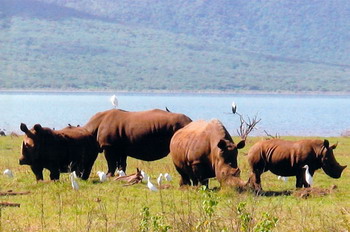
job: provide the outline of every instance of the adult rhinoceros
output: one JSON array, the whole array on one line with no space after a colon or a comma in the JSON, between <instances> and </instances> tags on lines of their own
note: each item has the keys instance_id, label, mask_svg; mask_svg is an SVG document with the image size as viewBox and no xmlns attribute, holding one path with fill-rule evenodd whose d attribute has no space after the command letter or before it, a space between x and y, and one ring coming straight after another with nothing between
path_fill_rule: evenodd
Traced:
<instances>
[{"instance_id":1,"label":"adult rhinoceros","mask_svg":"<svg viewBox=\"0 0 350 232\"><path fill-rule=\"evenodd\" d=\"M60 130L53 130L49 128L43 127L39 124L34 125L32 129L29 130L26 125L22 123L19 128L25 133L22 145L22 155L19 160L20 165L29 165L35 175L37 180L43 180L43 169L45 168L50 171L50 180L58 180L61 172L73 171L77 171L79 176L86 180L89 177L93 164L97 157L98 153L98 146L93 136L85 129L81 127L74 127L70 126Z\"/></svg>"},{"instance_id":2,"label":"adult rhinoceros","mask_svg":"<svg viewBox=\"0 0 350 232\"><path fill-rule=\"evenodd\" d=\"M214 119L208 122L203 120L195 121L176 132L171 141L170 148L170 152L176 169L181 176L180 185L191 185L191 180L193 185L198 185L198 183L205 185L208 185L208 178L216 177L221 185L243 185L243 182L239 179L240 171L237 164L238 149L245 147L245 140L240 141L237 145L233 142L232 138L223 125L219 120Z\"/></svg>"},{"instance_id":3,"label":"adult rhinoceros","mask_svg":"<svg viewBox=\"0 0 350 232\"><path fill-rule=\"evenodd\" d=\"M91 118L84 127L94 135L102 151L103 149L108 166L108 175L113 176L117 167L122 168L125 172L126 166L126 162L127 156L146 161L152 161L160 159L168 155L170 140L174 133L179 129L191 122L190 118L183 114L173 113L157 109L137 112L132 112L116 109L110 110L98 113Z\"/></svg>"},{"instance_id":4,"label":"adult rhinoceros","mask_svg":"<svg viewBox=\"0 0 350 232\"><path fill-rule=\"evenodd\" d=\"M271 139L269 140L263 140L258 142L251 147L248 153L248 160L252 173L249 179L249 183L259 192L261 189L261 174L269 170L276 175L285 176L296 176L296 188L309 187L309 185L305 179L305 170L304 166L308 165L311 177L317 169L322 168L327 175L333 178L340 178L342 171L348 166L341 166L336 160L333 151L337 145L329 146L329 140L314 140L308 139L297 141L289 141L278 139Z\"/></svg>"}]
</instances>

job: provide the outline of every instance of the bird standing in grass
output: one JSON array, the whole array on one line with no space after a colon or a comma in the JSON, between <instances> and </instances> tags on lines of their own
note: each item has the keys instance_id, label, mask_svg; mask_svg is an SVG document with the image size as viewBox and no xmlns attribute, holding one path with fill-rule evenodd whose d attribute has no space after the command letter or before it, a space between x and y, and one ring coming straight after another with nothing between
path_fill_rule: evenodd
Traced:
<instances>
[{"instance_id":1,"label":"bird standing in grass","mask_svg":"<svg viewBox=\"0 0 350 232\"><path fill-rule=\"evenodd\" d=\"M313 183L313 178L310 173L309 171L309 167L310 166L306 165L303 167L306 169L305 172L305 179L307 183L311 186Z\"/></svg>"},{"instance_id":2,"label":"bird standing in grass","mask_svg":"<svg viewBox=\"0 0 350 232\"><path fill-rule=\"evenodd\" d=\"M75 179L74 175L72 172L69 177L71 182L71 185L74 190L78 190L79 188L79 186Z\"/></svg>"},{"instance_id":3,"label":"bird standing in grass","mask_svg":"<svg viewBox=\"0 0 350 232\"><path fill-rule=\"evenodd\" d=\"M126 176L125 172L122 170L118 170L117 172L119 176Z\"/></svg>"},{"instance_id":4,"label":"bird standing in grass","mask_svg":"<svg viewBox=\"0 0 350 232\"><path fill-rule=\"evenodd\" d=\"M5 175L9 177L9 178L13 178L13 173L10 169L6 169L3 173Z\"/></svg>"},{"instance_id":5,"label":"bird standing in grass","mask_svg":"<svg viewBox=\"0 0 350 232\"><path fill-rule=\"evenodd\" d=\"M151 183L150 178L148 175L147 182L147 186L150 190L155 192L158 191L157 187L152 184L154 183Z\"/></svg>"},{"instance_id":6,"label":"bird standing in grass","mask_svg":"<svg viewBox=\"0 0 350 232\"><path fill-rule=\"evenodd\" d=\"M165 173L164 176L164 177L166 180L167 181L171 181L172 179L172 178L169 173Z\"/></svg>"},{"instance_id":7,"label":"bird standing in grass","mask_svg":"<svg viewBox=\"0 0 350 232\"><path fill-rule=\"evenodd\" d=\"M162 182L163 175L161 172L157 179L157 182L159 186L163 183Z\"/></svg>"},{"instance_id":8,"label":"bird standing in grass","mask_svg":"<svg viewBox=\"0 0 350 232\"><path fill-rule=\"evenodd\" d=\"M99 176L100 182L104 182L108 179L107 178L106 174L102 171L97 171L97 175Z\"/></svg>"}]
</instances>

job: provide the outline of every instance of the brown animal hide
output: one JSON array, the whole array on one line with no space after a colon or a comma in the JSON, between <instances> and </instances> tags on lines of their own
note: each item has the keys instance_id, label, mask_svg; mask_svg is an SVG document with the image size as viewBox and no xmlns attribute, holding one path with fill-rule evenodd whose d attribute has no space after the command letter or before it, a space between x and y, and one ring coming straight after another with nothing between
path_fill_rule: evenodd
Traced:
<instances>
[{"instance_id":1,"label":"brown animal hide","mask_svg":"<svg viewBox=\"0 0 350 232\"><path fill-rule=\"evenodd\" d=\"M178 114L156 109L147 111L135 112L128 112L123 110L114 109L98 113L92 117L84 127L94 136L100 147L104 152L108 167L107 175L114 176L115 170L120 167L124 172L126 168L126 162L127 156L146 161L152 161L160 159L168 155L170 140L174 133L179 129L191 122L190 118L182 114Z\"/></svg>"},{"instance_id":2,"label":"brown animal hide","mask_svg":"<svg viewBox=\"0 0 350 232\"><path fill-rule=\"evenodd\" d=\"M336 160L333 151L337 145L330 146L328 140L314 140L308 139L297 141L288 141L280 139L261 140L250 148L247 158L251 169L251 175L249 179L250 185L256 190L261 191L261 182L260 175L268 170L277 175L284 176L296 176L296 188L311 186L305 181L305 170L304 166L308 164L310 176L313 176L316 170L322 168L330 177L339 178L346 166L341 166Z\"/></svg>"},{"instance_id":3,"label":"brown animal hide","mask_svg":"<svg viewBox=\"0 0 350 232\"><path fill-rule=\"evenodd\" d=\"M113 179L118 181L118 180L127 182L128 184L125 185L131 185L136 184L141 182L143 177L142 178L141 172L137 167L137 172L133 174L124 176L120 176Z\"/></svg>"},{"instance_id":4,"label":"brown animal hide","mask_svg":"<svg viewBox=\"0 0 350 232\"><path fill-rule=\"evenodd\" d=\"M180 185L191 185L191 180L193 185L197 185L200 183L208 186L208 178L216 177L222 185L238 185L243 184L239 178L240 172L237 163L238 148L239 150L245 146L245 141L243 140L237 144L233 142L232 138L225 128L219 120L214 119L208 122L202 120L193 122L176 132L171 141L170 148L172 159L177 170L181 176Z\"/></svg>"}]
</instances>

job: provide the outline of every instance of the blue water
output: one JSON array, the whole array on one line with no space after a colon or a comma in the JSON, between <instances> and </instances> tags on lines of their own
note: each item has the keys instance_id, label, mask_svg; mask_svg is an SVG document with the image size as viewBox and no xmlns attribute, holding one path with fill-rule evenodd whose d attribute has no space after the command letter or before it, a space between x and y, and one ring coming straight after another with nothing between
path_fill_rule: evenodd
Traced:
<instances>
[{"instance_id":1,"label":"blue water","mask_svg":"<svg viewBox=\"0 0 350 232\"><path fill-rule=\"evenodd\" d=\"M252 117L256 115L262 119L257 128L251 135L265 135L264 130L271 134L305 136L338 136L343 132L350 128L350 96L316 96L294 95L245 95L223 94L141 94L117 93L119 108L130 111L139 111L157 108L164 109L168 107L171 111L184 113L194 120L203 119L209 120L215 118L221 120L231 134L235 135L240 122L238 116L231 113L231 106L232 100L236 103L238 113ZM19 126L22 121L30 127L37 123L53 128L59 129L64 127L69 123L73 125L84 125L95 113L113 108L108 98L114 93L0 93L0 129L4 129L8 132L13 131L19 133Z\"/></svg>"}]
</instances>

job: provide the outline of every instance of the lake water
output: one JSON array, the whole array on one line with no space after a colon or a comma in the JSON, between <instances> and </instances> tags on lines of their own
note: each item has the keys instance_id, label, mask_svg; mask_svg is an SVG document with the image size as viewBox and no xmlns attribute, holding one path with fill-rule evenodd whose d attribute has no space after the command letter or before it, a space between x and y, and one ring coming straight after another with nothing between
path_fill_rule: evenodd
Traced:
<instances>
[{"instance_id":1,"label":"lake water","mask_svg":"<svg viewBox=\"0 0 350 232\"><path fill-rule=\"evenodd\" d=\"M256 115L262 120L252 135L265 135L264 129L270 134L305 136L338 136L343 132L350 128L350 96L316 96L294 95L245 95L223 94L143 94L117 93L119 108L130 111L139 111L157 108L163 109L167 107L173 112L179 112L185 114L194 120L203 119L208 120L215 118L220 119L232 135L237 135L236 130L239 126L240 121L238 116L231 113L231 104L233 100L236 104L238 113L252 117ZM95 113L113 108L108 98L114 93L6 93L2 92L0 96L0 129L4 129L8 132L13 131L19 133L19 126L22 121L31 128L34 124L39 123L43 126L59 129L64 127L69 123L73 125L84 125Z\"/></svg>"}]
</instances>

